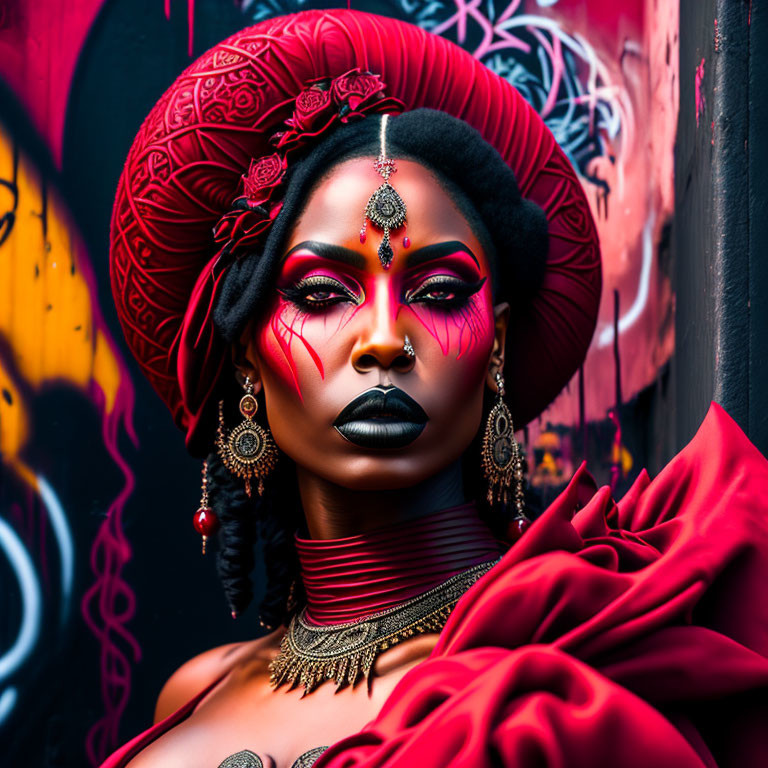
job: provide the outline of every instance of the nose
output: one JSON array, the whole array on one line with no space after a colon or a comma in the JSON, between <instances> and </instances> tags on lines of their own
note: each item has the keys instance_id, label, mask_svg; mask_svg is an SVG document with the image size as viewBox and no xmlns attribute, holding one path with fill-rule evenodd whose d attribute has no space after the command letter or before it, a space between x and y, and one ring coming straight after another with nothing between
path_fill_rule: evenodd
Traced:
<instances>
[{"instance_id":1,"label":"nose","mask_svg":"<svg viewBox=\"0 0 768 768\"><path fill-rule=\"evenodd\" d=\"M380 291L373 303L365 324L352 352L352 365L360 373L368 372L377 368L405 373L414 367L415 355L407 350L405 334L398 326L396 304L386 291Z\"/></svg>"}]
</instances>

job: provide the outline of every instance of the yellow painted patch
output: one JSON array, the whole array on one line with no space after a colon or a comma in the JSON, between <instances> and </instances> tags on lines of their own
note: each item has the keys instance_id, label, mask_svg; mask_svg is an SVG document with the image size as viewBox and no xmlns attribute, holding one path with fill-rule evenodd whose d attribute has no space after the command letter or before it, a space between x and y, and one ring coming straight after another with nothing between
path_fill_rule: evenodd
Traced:
<instances>
[{"instance_id":1,"label":"yellow painted patch","mask_svg":"<svg viewBox=\"0 0 768 768\"><path fill-rule=\"evenodd\" d=\"M15 223L7 239L0 247L0 338L11 359L0 362L0 384L8 393L0 398L0 448L4 460L22 469L19 456L32 428L28 408L19 391L21 384L35 392L48 382L60 381L86 391L94 384L102 390L107 414L114 409L121 373L113 347L96 323L93 310L97 301L80 268L75 231L57 194L49 188L44 200L40 175L27 157L20 152L16 177L18 196ZM0 125L0 179L13 180L13 140ZM12 209L13 197L7 187L0 185L0 215ZM9 370L10 366L21 381L14 383ZM47 228L43 223L44 210Z\"/></svg>"}]
</instances>

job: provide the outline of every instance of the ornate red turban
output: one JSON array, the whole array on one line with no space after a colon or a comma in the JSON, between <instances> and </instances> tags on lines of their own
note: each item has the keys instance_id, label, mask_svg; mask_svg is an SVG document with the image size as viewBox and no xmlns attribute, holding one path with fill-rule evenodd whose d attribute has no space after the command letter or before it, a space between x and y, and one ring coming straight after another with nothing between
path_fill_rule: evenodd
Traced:
<instances>
[{"instance_id":1,"label":"ornate red turban","mask_svg":"<svg viewBox=\"0 0 768 768\"><path fill-rule=\"evenodd\" d=\"M354 11L339 9L303 12L270 20L236 33L203 55L176 80L147 117L133 144L120 179L112 219L110 258L112 287L118 313L128 344L148 379L172 411L176 424L186 431L188 448L195 454L207 454L213 440L214 395L221 372L229 365L226 345L213 328L209 299L216 249L211 230L237 197L252 159L274 152L268 142L286 116L277 107L296 97L308 81L337 76L356 68L379 74L389 94L410 109L430 106L467 121L498 151L514 173L523 196L539 205L547 215L550 246L543 284L526 313L517 315L507 351L509 400L519 426L538 415L562 389L583 360L595 326L601 286L599 244L588 204L573 168L536 112L511 85L452 43L402 21Z\"/></svg>"}]
</instances>

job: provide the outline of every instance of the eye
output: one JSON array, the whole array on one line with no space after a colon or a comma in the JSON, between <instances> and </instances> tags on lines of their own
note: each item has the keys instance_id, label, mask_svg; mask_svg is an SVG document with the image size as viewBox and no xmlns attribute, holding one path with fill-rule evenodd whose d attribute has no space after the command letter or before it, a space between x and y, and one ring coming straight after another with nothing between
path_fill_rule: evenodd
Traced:
<instances>
[{"instance_id":1,"label":"eye","mask_svg":"<svg viewBox=\"0 0 768 768\"><path fill-rule=\"evenodd\" d=\"M349 288L339 281L324 275L316 275L307 277L280 291L283 296L303 310L312 311L321 310L342 302L351 302L355 304L359 304L359 299Z\"/></svg>"},{"instance_id":2,"label":"eye","mask_svg":"<svg viewBox=\"0 0 768 768\"><path fill-rule=\"evenodd\" d=\"M406 304L417 303L427 304L445 308L452 308L464 306L473 295L477 293L485 282L485 278L475 282L468 282L457 277L446 275L437 275L428 278L415 289L406 292L405 299Z\"/></svg>"}]
</instances>

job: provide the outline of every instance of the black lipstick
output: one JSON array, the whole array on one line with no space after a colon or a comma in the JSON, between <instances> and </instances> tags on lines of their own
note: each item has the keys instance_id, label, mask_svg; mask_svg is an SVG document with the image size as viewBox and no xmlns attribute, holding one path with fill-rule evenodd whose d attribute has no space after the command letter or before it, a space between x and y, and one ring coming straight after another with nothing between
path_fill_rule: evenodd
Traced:
<instances>
[{"instance_id":1,"label":"black lipstick","mask_svg":"<svg viewBox=\"0 0 768 768\"><path fill-rule=\"evenodd\" d=\"M362 393L348 404L341 412L333 425L345 439L361 447L379 449L394 449L403 447L413 442L422 432L429 418L416 401L399 388L392 386L386 387L376 386Z\"/></svg>"}]
</instances>

